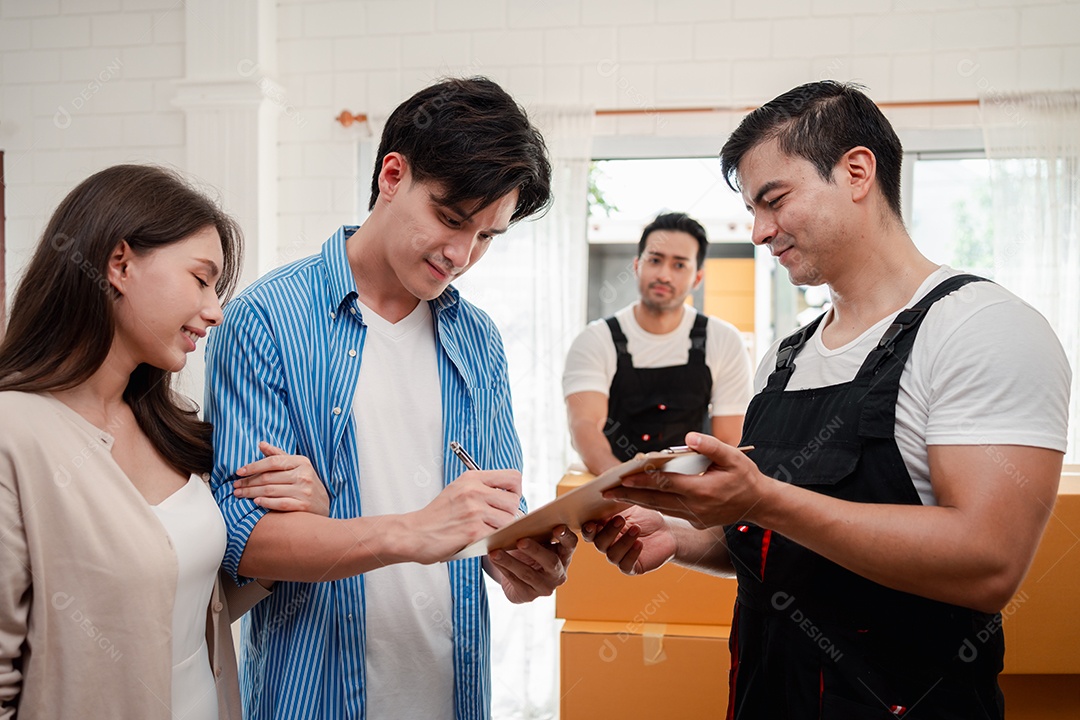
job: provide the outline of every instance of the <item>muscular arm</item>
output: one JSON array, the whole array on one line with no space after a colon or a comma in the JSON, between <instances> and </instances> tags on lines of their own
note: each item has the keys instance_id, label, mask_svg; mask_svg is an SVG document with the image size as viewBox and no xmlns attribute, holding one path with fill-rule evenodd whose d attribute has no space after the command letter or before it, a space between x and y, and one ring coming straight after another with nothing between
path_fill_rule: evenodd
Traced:
<instances>
[{"instance_id":1,"label":"muscular arm","mask_svg":"<svg viewBox=\"0 0 1080 720\"><path fill-rule=\"evenodd\" d=\"M996 612L1005 606L1019 587L1031 563L1056 498L1063 454L1052 450L1020 446L930 446L929 455L931 477L940 503L938 507L879 505L844 502L775 481L750 519L773 529L860 575L895 589L987 612Z\"/></svg>"},{"instance_id":2,"label":"muscular arm","mask_svg":"<svg viewBox=\"0 0 1080 720\"><path fill-rule=\"evenodd\" d=\"M581 456L586 466L592 474L597 475L620 463L613 453L609 442L603 431L608 415L608 397L602 393L589 391L575 393L566 397L569 426L573 445Z\"/></svg>"},{"instance_id":3,"label":"muscular arm","mask_svg":"<svg viewBox=\"0 0 1080 720\"><path fill-rule=\"evenodd\" d=\"M927 465L938 506L877 505L845 502L765 477L743 453L704 436L691 436L691 444L714 459L714 467L699 478L670 477L662 486L641 475L630 481L645 491L619 491L614 495L692 522L695 527L717 526L745 519L777 532L859 574L895 589L988 612L999 611L1016 591L1030 565L1056 497L1064 445L1070 375L1063 351L1045 320L1023 303L998 297L988 285L977 284L975 301L959 299L962 320L949 315L944 304L936 341L914 348L911 361L924 369L921 389L927 410L926 436L937 439L927 446ZM932 317L921 331L935 338ZM987 294L979 309L979 290Z\"/></svg>"},{"instance_id":4,"label":"muscular arm","mask_svg":"<svg viewBox=\"0 0 1080 720\"><path fill-rule=\"evenodd\" d=\"M1030 564L1055 500L1062 460L1061 452L1026 446L930 446L930 473L940 506L916 506L856 503L836 499L767 477L744 454L707 436L691 435L691 445L712 458L715 465L703 476L672 475L659 478L642 474L623 481L630 488L618 488L610 495L690 521L696 527L714 527L744 519L775 531L857 573L894 589L986 612L998 612L1016 592Z\"/></svg>"}]
</instances>

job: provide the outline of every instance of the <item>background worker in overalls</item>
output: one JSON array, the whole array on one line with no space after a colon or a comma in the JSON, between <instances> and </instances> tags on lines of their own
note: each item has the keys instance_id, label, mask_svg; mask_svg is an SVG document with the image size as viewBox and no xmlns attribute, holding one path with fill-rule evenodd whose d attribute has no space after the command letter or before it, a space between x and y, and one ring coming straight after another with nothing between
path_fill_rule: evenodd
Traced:
<instances>
[{"instance_id":1,"label":"background worker in overalls","mask_svg":"<svg viewBox=\"0 0 1080 720\"><path fill-rule=\"evenodd\" d=\"M755 447L748 455L708 436L693 434L688 443L715 462L703 476L637 475L611 495L640 506L584 534L626 572L646 572L669 560L738 576L739 589L731 635L730 718L1003 718L1005 709L997 680L1005 654L999 612L1016 592L1030 564L1055 501L1066 440L1070 371L1060 344L1044 317L1007 290L930 261L918 251L902 225L899 190L902 149L894 130L872 101L852 86L826 81L797 87L747 116L722 149L723 170L754 216L753 242L768 246L796 284L828 284L833 305L823 317L771 348L758 372L741 442Z\"/></svg>"},{"instance_id":2,"label":"background worker in overalls","mask_svg":"<svg viewBox=\"0 0 1080 720\"><path fill-rule=\"evenodd\" d=\"M721 319L704 315L686 304L686 298L702 282L708 241L702 225L683 213L664 213L643 229L633 270L639 285L640 299L612 316L589 324L574 341L568 354L562 382L573 443L591 473L598 474L638 454L682 444L688 431L704 431L733 444L741 434L744 413L751 394L751 365L738 329Z\"/></svg>"}]
</instances>

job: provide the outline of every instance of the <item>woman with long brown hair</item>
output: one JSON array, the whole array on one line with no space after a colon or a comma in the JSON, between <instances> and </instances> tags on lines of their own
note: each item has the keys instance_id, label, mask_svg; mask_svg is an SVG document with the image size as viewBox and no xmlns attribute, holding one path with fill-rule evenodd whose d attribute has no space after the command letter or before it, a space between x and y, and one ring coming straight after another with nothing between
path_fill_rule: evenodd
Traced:
<instances>
[{"instance_id":1,"label":"woman with long brown hair","mask_svg":"<svg viewBox=\"0 0 1080 720\"><path fill-rule=\"evenodd\" d=\"M237 223L175 173L154 167L126 165L99 171L71 191L53 214L14 296L8 329L0 344L0 718L120 717L209 719L240 717L225 589L216 573L226 545L225 526L206 482L212 464L211 427L199 419L195 406L172 389L172 374L182 369L201 336L222 319L221 302L231 294L239 275L242 239ZM312 489L296 488L303 507Z\"/></svg>"}]
</instances>

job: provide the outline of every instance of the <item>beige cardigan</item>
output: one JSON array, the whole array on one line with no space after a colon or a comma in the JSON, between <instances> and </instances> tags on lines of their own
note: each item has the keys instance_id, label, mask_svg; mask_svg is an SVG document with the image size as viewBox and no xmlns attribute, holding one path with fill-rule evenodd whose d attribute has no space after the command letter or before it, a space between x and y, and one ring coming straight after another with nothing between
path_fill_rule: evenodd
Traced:
<instances>
[{"instance_id":1,"label":"beige cardigan","mask_svg":"<svg viewBox=\"0 0 1080 720\"><path fill-rule=\"evenodd\" d=\"M146 501L111 458L112 437L91 424L52 396L0 391L0 719L112 718L171 719L171 626L178 564L168 536ZM227 602L243 612L267 593L255 582L240 590L229 580L218 579L207 613L207 638L217 686L220 719L241 720L239 693Z\"/></svg>"}]
</instances>

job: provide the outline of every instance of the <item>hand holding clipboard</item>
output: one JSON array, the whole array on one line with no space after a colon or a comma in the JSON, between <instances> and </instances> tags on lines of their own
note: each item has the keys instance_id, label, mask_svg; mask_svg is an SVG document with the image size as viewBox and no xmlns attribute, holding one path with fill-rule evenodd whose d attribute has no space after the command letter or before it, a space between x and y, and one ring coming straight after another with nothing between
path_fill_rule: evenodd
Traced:
<instances>
[{"instance_id":1,"label":"hand holding clipboard","mask_svg":"<svg viewBox=\"0 0 1080 720\"><path fill-rule=\"evenodd\" d=\"M626 508L627 504L607 499L602 496L603 492L619 485L624 477L643 472L664 471L685 474L699 474L707 469L710 463L708 458L693 451L687 447L678 447L640 455L606 471L591 481L550 502L486 537L469 545L449 559L454 560L487 554L491 550L510 547L523 538L537 538L550 536L552 530L560 525L565 525L575 532L580 531L581 525L587 521L604 519Z\"/></svg>"}]
</instances>

